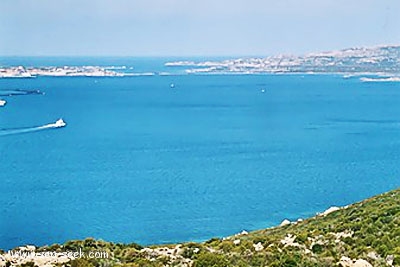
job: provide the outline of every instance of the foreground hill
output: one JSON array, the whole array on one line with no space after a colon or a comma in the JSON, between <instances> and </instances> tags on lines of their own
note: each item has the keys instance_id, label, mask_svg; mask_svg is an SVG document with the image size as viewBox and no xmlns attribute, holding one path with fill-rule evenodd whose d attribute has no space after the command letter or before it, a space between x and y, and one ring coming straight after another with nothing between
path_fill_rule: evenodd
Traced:
<instances>
[{"instance_id":1,"label":"foreground hill","mask_svg":"<svg viewBox=\"0 0 400 267\"><path fill-rule=\"evenodd\" d=\"M0 266L32 266L36 265L43 266L130 266L193 266L197 267L206 266L318 266L400 266L400 189L398 189L340 209L331 209L315 217L293 223L285 222L278 227L248 233L244 231L237 235L222 239L212 239L203 243L189 243L159 246L145 247L135 244L117 244L91 239L80 241L70 241L64 244L38 248L26 246L22 250L41 252L46 251L77 251L81 250L87 253L91 251L100 251L109 253L108 259L97 259L81 258L75 259L58 257L44 259L11 257L10 253L3 252L0 258Z\"/></svg>"}]
</instances>

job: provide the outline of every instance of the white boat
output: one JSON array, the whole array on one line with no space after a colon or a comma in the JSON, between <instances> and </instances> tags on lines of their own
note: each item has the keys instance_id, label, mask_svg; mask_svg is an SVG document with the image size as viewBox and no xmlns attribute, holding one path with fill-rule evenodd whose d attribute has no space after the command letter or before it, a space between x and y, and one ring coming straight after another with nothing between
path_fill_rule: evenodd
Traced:
<instances>
[{"instance_id":1,"label":"white boat","mask_svg":"<svg viewBox=\"0 0 400 267\"><path fill-rule=\"evenodd\" d=\"M55 122L54 126L57 127L62 127L66 126L66 124L62 118L61 118Z\"/></svg>"},{"instance_id":2,"label":"white boat","mask_svg":"<svg viewBox=\"0 0 400 267\"><path fill-rule=\"evenodd\" d=\"M4 100L0 99L0 107L1 107L5 106L7 102Z\"/></svg>"}]
</instances>

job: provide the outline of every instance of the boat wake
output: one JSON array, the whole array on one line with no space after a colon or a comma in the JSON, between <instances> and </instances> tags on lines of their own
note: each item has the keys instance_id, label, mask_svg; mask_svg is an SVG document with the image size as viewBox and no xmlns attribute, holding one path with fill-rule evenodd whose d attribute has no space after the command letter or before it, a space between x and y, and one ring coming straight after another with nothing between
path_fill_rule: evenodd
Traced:
<instances>
[{"instance_id":1,"label":"boat wake","mask_svg":"<svg viewBox=\"0 0 400 267\"><path fill-rule=\"evenodd\" d=\"M6 97L15 96L32 95L44 95L45 93L39 90L32 90L16 89L6 90L2 89L1 91L0 89L0 96L4 96L2 97L8 96Z\"/></svg>"},{"instance_id":2,"label":"boat wake","mask_svg":"<svg viewBox=\"0 0 400 267\"><path fill-rule=\"evenodd\" d=\"M66 123L62 120L64 119L60 119L53 123L34 127L16 128L0 129L0 136L13 135L29 133L46 130L51 129L61 128L66 126Z\"/></svg>"}]
</instances>

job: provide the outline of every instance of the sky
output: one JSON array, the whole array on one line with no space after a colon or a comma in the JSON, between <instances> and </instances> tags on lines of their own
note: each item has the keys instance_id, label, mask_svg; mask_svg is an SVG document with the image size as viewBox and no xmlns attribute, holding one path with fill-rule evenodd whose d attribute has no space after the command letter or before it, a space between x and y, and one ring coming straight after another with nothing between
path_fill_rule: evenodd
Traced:
<instances>
[{"instance_id":1,"label":"sky","mask_svg":"<svg viewBox=\"0 0 400 267\"><path fill-rule=\"evenodd\" d=\"M235 56L263 56L279 54L302 54L308 52L325 51L358 46L372 46L386 44L400 44L400 0L395 0L0 0L0 55L5 56Z\"/></svg>"}]
</instances>

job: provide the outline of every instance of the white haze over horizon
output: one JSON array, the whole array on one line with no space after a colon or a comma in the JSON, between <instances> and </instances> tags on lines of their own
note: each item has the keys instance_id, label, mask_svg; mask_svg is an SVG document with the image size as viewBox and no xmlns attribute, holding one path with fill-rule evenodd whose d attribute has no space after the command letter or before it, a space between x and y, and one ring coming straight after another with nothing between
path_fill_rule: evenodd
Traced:
<instances>
[{"instance_id":1,"label":"white haze over horizon","mask_svg":"<svg viewBox=\"0 0 400 267\"><path fill-rule=\"evenodd\" d=\"M1 0L0 5L0 55L11 56L37 55L50 56L197 56L269 55L281 53L298 54L307 52L332 50L357 46L369 46L400 43L400 0L327 0L323 1L311 0L201 0L84 0Z\"/></svg>"}]
</instances>

